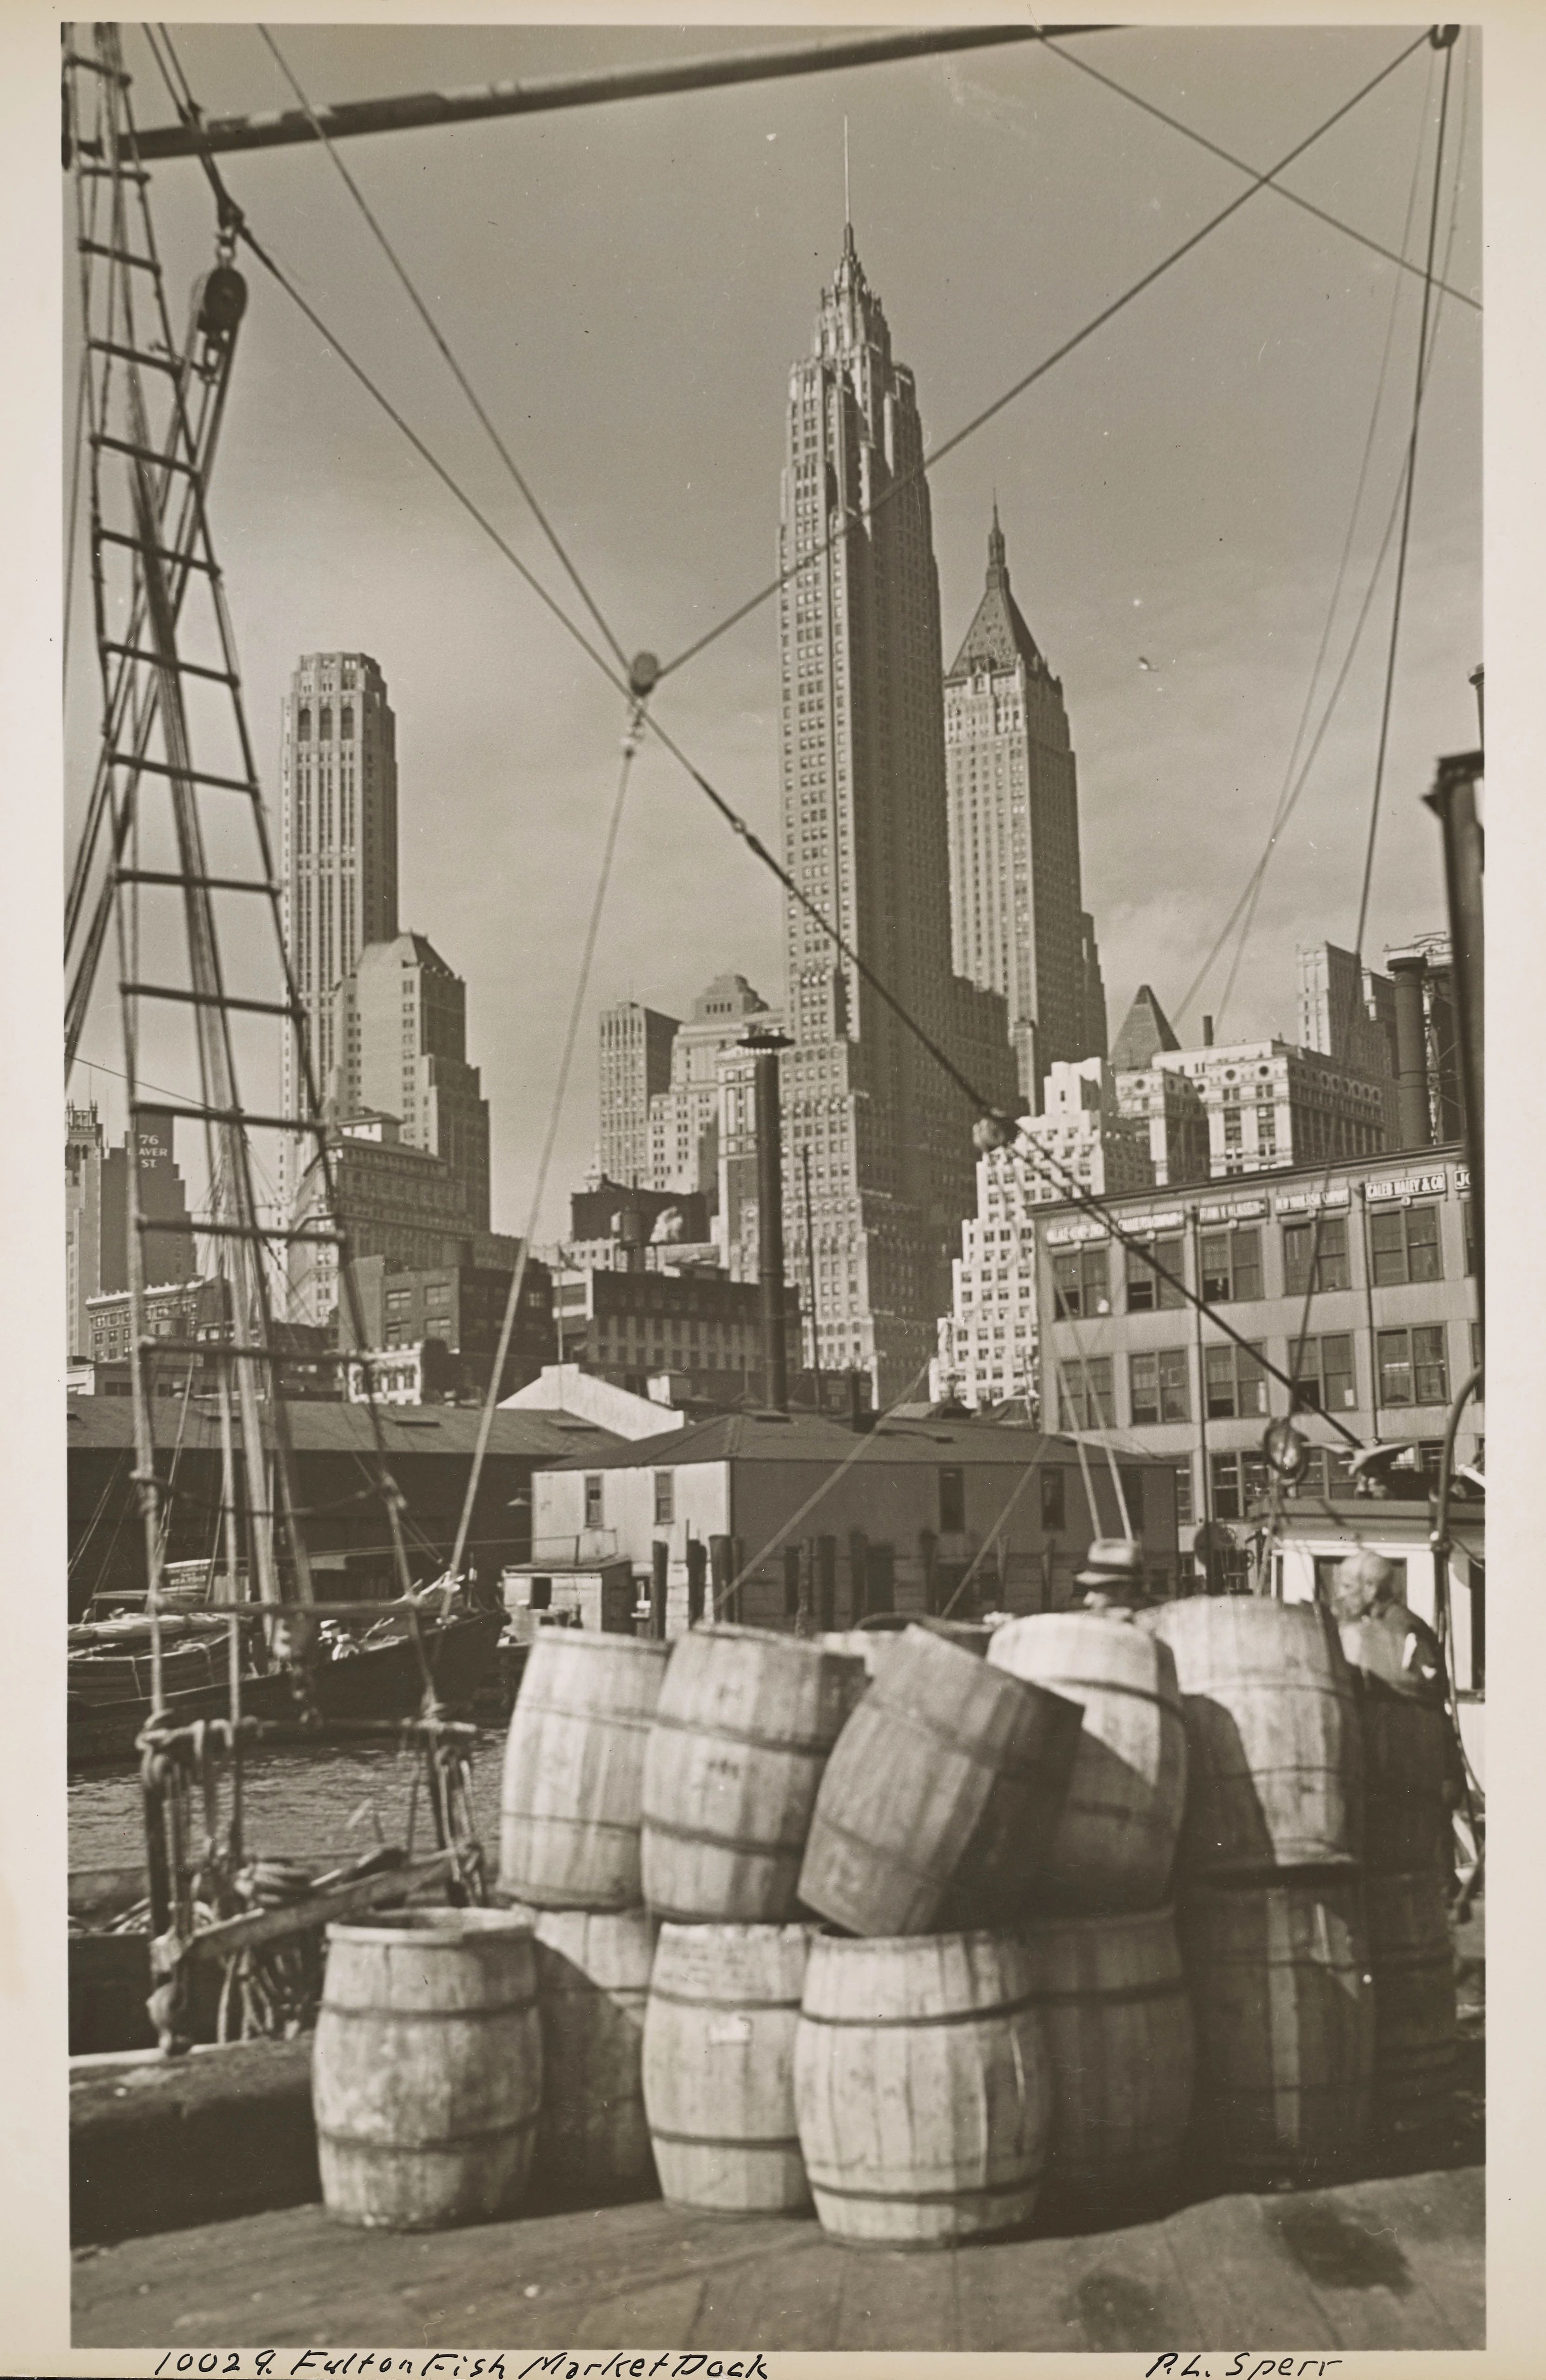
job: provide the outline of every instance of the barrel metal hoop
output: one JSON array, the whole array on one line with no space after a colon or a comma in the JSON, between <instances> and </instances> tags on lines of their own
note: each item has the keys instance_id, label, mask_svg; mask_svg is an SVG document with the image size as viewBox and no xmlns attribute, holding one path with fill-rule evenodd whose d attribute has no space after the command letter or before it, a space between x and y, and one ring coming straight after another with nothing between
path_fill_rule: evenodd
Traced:
<instances>
[{"instance_id":1,"label":"barrel metal hoop","mask_svg":"<svg viewBox=\"0 0 1546 2380\"><path fill-rule=\"evenodd\" d=\"M743 2014L773 2010L801 2010L801 2001L797 1997L792 1999L754 1999L743 1997L733 1999L686 1995L657 1987L651 1984L648 1993L649 1999L684 2008L716 2010Z\"/></svg>"},{"instance_id":2,"label":"barrel metal hoop","mask_svg":"<svg viewBox=\"0 0 1546 2380\"><path fill-rule=\"evenodd\" d=\"M371 2005L351 2005L323 1999L320 2011L341 2019L373 2019L389 2023L420 2022L477 2022L536 2010L538 2003L535 1997L512 2001L463 2008L405 2009Z\"/></svg>"},{"instance_id":3,"label":"barrel metal hoop","mask_svg":"<svg viewBox=\"0 0 1546 2380\"><path fill-rule=\"evenodd\" d=\"M449 2151L478 2142L505 2140L534 2129L539 2121L540 2109L505 2123L419 2140L384 2141L365 2135L318 2127L318 2138L332 2146L340 2147L369 2155L397 2156L431 2151Z\"/></svg>"},{"instance_id":4,"label":"barrel metal hoop","mask_svg":"<svg viewBox=\"0 0 1546 2380\"><path fill-rule=\"evenodd\" d=\"M919 1718L917 1710L887 1699L877 1683L868 1698L891 1718L934 1747L942 1746L959 1755L973 1767L997 1778L1040 1779L1045 1765L1046 1746L1039 1743L1032 1751L984 1755L980 1742L962 1736L931 1719ZM1023 1686L1037 1682L1016 1678L1013 1682Z\"/></svg>"},{"instance_id":5,"label":"barrel metal hoop","mask_svg":"<svg viewBox=\"0 0 1546 2380\"><path fill-rule=\"evenodd\" d=\"M820 1738L773 1736L759 1731L676 1717L657 1711L651 1722L653 1726L710 1740L742 1743L754 1748L806 1757L829 1755L836 1740L836 1733Z\"/></svg>"},{"instance_id":6,"label":"barrel metal hoop","mask_svg":"<svg viewBox=\"0 0 1546 2380\"><path fill-rule=\"evenodd\" d=\"M644 1831L666 1836L677 1840L715 1846L732 1851L755 1852L774 1858L781 1858L797 1865L802 1856L802 1845L728 1835L710 1828L681 1826L646 1813L642 1822Z\"/></svg>"},{"instance_id":7,"label":"barrel metal hoop","mask_svg":"<svg viewBox=\"0 0 1546 2380\"><path fill-rule=\"evenodd\" d=\"M900 2190L895 2191L838 2185L819 2179L807 2168L813 2193L843 2199L902 2204L936 2205L957 2205L974 2199L1004 2197L1036 2192L1042 2179L1041 2169L1006 2181L976 2184L947 2191Z\"/></svg>"},{"instance_id":8,"label":"barrel metal hoop","mask_svg":"<svg viewBox=\"0 0 1546 2380\"><path fill-rule=\"evenodd\" d=\"M708 2135L671 2131L651 2124L650 2128L651 2140L677 2144L743 2150L798 2150L798 2136L749 2137L736 2135Z\"/></svg>"},{"instance_id":9,"label":"barrel metal hoop","mask_svg":"<svg viewBox=\"0 0 1546 2380\"><path fill-rule=\"evenodd\" d=\"M888 1845L883 1849L885 1867L898 1869L905 1875L943 1889L944 1882L934 1870L919 1867L904 1858L895 1847ZM825 1812L821 1812L819 1820L822 1829L858 1846L873 1857L876 1848L870 1837L845 1825Z\"/></svg>"},{"instance_id":10,"label":"barrel metal hoop","mask_svg":"<svg viewBox=\"0 0 1546 2380\"><path fill-rule=\"evenodd\" d=\"M523 1718L532 1713L594 1725L620 1728L635 1731L647 1731L655 1722L653 1712L636 1713L613 1707L572 1707L566 1705L526 1699L524 1695L519 1698L517 1715Z\"/></svg>"},{"instance_id":11,"label":"barrel metal hoop","mask_svg":"<svg viewBox=\"0 0 1546 2380\"><path fill-rule=\"evenodd\" d=\"M870 2030L912 2028L935 2028L981 2022L1020 2015L1042 2004L1037 1995L1027 1995L1014 2000L987 2007L895 2016L856 2016L826 2015L802 2006L802 2021L829 2027Z\"/></svg>"},{"instance_id":12,"label":"barrel metal hoop","mask_svg":"<svg viewBox=\"0 0 1546 2380\"><path fill-rule=\"evenodd\" d=\"M1087 1679L1058 1675L1021 1677L1021 1682L1037 1685L1053 1694L1110 1694L1123 1695L1155 1704L1163 1711L1171 1713L1178 1722L1184 1724L1176 1699L1163 1694L1154 1688L1134 1685L1114 1679ZM1004 1673L1019 1677L1022 1673L1006 1670Z\"/></svg>"}]
</instances>

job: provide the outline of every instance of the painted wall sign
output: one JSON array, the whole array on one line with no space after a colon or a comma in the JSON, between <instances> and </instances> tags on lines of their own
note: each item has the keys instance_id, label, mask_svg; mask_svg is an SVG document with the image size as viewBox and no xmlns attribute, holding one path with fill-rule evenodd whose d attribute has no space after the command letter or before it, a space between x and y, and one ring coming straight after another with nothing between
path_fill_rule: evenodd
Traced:
<instances>
[{"instance_id":1,"label":"painted wall sign","mask_svg":"<svg viewBox=\"0 0 1546 2380\"><path fill-rule=\"evenodd\" d=\"M1150 1215L1124 1217L1123 1221L1125 1230L1132 1235L1141 1237L1153 1237L1163 1233L1181 1231L1184 1227L1185 1216L1183 1209Z\"/></svg>"},{"instance_id":2,"label":"painted wall sign","mask_svg":"<svg viewBox=\"0 0 1546 2380\"><path fill-rule=\"evenodd\" d=\"M1106 1241L1110 1234L1103 1225L1091 1222L1074 1222L1047 1227L1044 1236L1048 1245L1059 1245L1081 1242Z\"/></svg>"},{"instance_id":3,"label":"painted wall sign","mask_svg":"<svg viewBox=\"0 0 1546 2380\"><path fill-rule=\"evenodd\" d=\"M1349 1186L1345 1184L1323 1190L1317 1188L1276 1194L1273 1202L1275 1212L1280 1215L1313 1212L1325 1208L1345 1208L1350 1203Z\"/></svg>"},{"instance_id":4,"label":"painted wall sign","mask_svg":"<svg viewBox=\"0 0 1546 2380\"><path fill-rule=\"evenodd\" d=\"M1446 1187L1445 1172L1442 1169L1368 1181L1364 1186L1364 1197L1369 1203L1430 1195L1443 1195Z\"/></svg>"},{"instance_id":5,"label":"painted wall sign","mask_svg":"<svg viewBox=\"0 0 1546 2380\"><path fill-rule=\"evenodd\" d=\"M1208 1223L1253 1219L1264 1216L1267 1210L1266 1197L1254 1197L1200 1204L1198 1209L1199 1222Z\"/></svg>"}]
</instances>

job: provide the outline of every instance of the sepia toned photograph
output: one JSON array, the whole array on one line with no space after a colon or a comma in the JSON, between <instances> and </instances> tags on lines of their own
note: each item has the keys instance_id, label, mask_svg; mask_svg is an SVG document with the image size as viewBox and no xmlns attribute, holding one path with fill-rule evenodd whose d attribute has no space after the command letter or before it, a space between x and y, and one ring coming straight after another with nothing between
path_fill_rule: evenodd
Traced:
<instances>
[{"instance_id":1,"label":"sepia toned photograph","mask_svg":"<svg viewBox=\"0 0 1546 2380\"><path fill-rule=\"evenodd\" d=\"M739 2373L781 2352L1128 2353L1135 2372L1327 2370L1357 2351L1485 2349L1486 1545L1481 30L1479 25L1038 26L103 21L61 29L65 1049L68 2199L74 2349L298 2358L310 2348L502 2353L508 2370Z\"/></svg>"}]
</instances>

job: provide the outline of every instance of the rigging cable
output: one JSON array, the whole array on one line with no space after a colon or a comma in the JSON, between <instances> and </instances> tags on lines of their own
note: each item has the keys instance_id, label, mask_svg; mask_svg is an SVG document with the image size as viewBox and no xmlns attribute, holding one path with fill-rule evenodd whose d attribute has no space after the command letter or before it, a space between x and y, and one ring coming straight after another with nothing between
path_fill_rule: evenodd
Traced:
<instances>
[{"instance_id":1,"label":"rigging cable","mask_svg":"<svg viewBox=\"0 0 1546 2380\"><path fill-rule=\"evenodd\" d=\"M1361 513L1386 388L1403 285L1398 279L1393 287L1378 374L1345 539L1319 644L1270 830L1268 848L1272 850L1285 820L1287 805L1341 601ZM1223 1039L1221 1028L1253 924L1267 866L1256 870L1235 957L1215 1013L1216 1039ZM1404 261L1417 207L1433 67L1431 55L1421 106L1405 220L1400 246Z\"/></svg>"},{"instance_id":2,"label":"rigging cable","mask_svg":"<svg viewBox=\"0 0 1546 2380\"><path fill-rule=\"evenodd\" d=\"M925 478L951 453L1042 378L1173 268L1354 109L1405 62L1429 36L1420 33L1370 79L1286 154L1100 311L1073 334L934 449L921 462L890 482L859 519L867 526L893 500ZM847 521L826 535L752 596L662 667L662 677L670 675L761 606L789 580L812 565L850 534Z\"/></svg>"},{"instance_id":3,"label":"rigging cable","mask_svg":"<svg viewBox=\"0 0 1546 2380\"><path fill-rule=\"evenodd\" d=\"M640 746L648 689L635 697L623 741L621 764L588 924L524 1235L506 1299L498 1344L480 1418L479 1431L446 1579L452 1585L459 1574L492 1428L493 1412L500 1400L505 1368L523 1288L533 1233L537 1228L562 1112L633 765Z\"/></svg>"},{"instance_id":4,"label":"rigging cable","mask_svg":"<svg viewBox=\"0 0 1546 2380\"><path fill-rule=\"evenodd\" d=\"M1256 169L1203 134L1058 43L1051 35L1043 35L1042 47L1214 156L1241 172L1253 176ZM1275 193L1412 275L1420 274L1421 269L1402 252L1392 249L1274 179L1272 186ZM1481 301L1449 284L1445 278L1438 285L1459 301L1481 312Z\"/></svg>"},{"instance_id":5,"label":"rigging cable","mask_svg":"<svg viewBox=\"0 0 1546 2380\"><path fill-rule=\"evenodd\" d=\"M413 305L620 667L627 671L627 658L529 483L518 468L435 320L323 124L268 28L261 23L256 27Z\"/></svg>"}]
</instances>

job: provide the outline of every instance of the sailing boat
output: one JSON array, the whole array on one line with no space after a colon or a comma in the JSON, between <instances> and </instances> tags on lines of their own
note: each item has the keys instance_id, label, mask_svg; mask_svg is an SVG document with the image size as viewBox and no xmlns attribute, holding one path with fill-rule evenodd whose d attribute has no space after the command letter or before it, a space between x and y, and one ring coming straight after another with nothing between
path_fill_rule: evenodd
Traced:
<instances>
[{"instance_id":1,"label":"sailing boat","mask_svg":"<svg viewBox=\"0 0 1546 2380\"><path fill-rule=\"evenodd\" d=\"M396 1895L430 1871L442 1896L481 1898L481 1858L471 1822L469 1769L473 1730L452 1714L492 1658L503 1615L469 1611L451 1576L416 1591L405 1548L406 1499L393 1478L367 1382L373 1443L367 1492L381 1506L397 1590L391 1604L320 1603L314 1589L286 1399L278 1258L304 1243L335 1273L353 1346L366 1343L301 1002L285 938L280 884L243 702L241 674L206 501L248 289L234 261L240 213L219 189L213 265L196 284L185 336L175 335L117 26L74 27L67 47L67 149L75 190L93 616L101 680L103 736L67 902L67 1061L73 1064L109 935L116 946L128 1110L128 1261L136 1500L143 1534L145 1597L133 1626L70 1647L70 1751L76 1759L139 1752L144 1803L151 2014L164 2051L188 2046L196 1975L225 1965L222 2010L239 2005L241 2032L303 2022L319 1970L314 1951L288 1958L327 1919ZM263 1743L336 1741L340 1734L418 1743L439 1849L426 1864L398 1853L281 1883L279 1910L245 1843L242 1763ZM210 1572L231 1583L230 1598L190 1615L167 1590L167 1514L182 1488L159 1457L155 1369L164 1355L199 1366L216 1392L221 1466ZM208 1196L192 1227L221 1282L221 1326L209 1335L152 1335L146 1308L157 1239L189 1227L158 1220L140 1185L141 1127L150 1118L197 1128L203 1141ZM324 1196L304 1224L266 1220L260 1178L293 1182L297 1147L312 1151ZM251 1038L278 1025L284 1044L284 1097L248 1102L242 1078L272 1072L273 1049Z\"/></svg>"}]
</instances>

